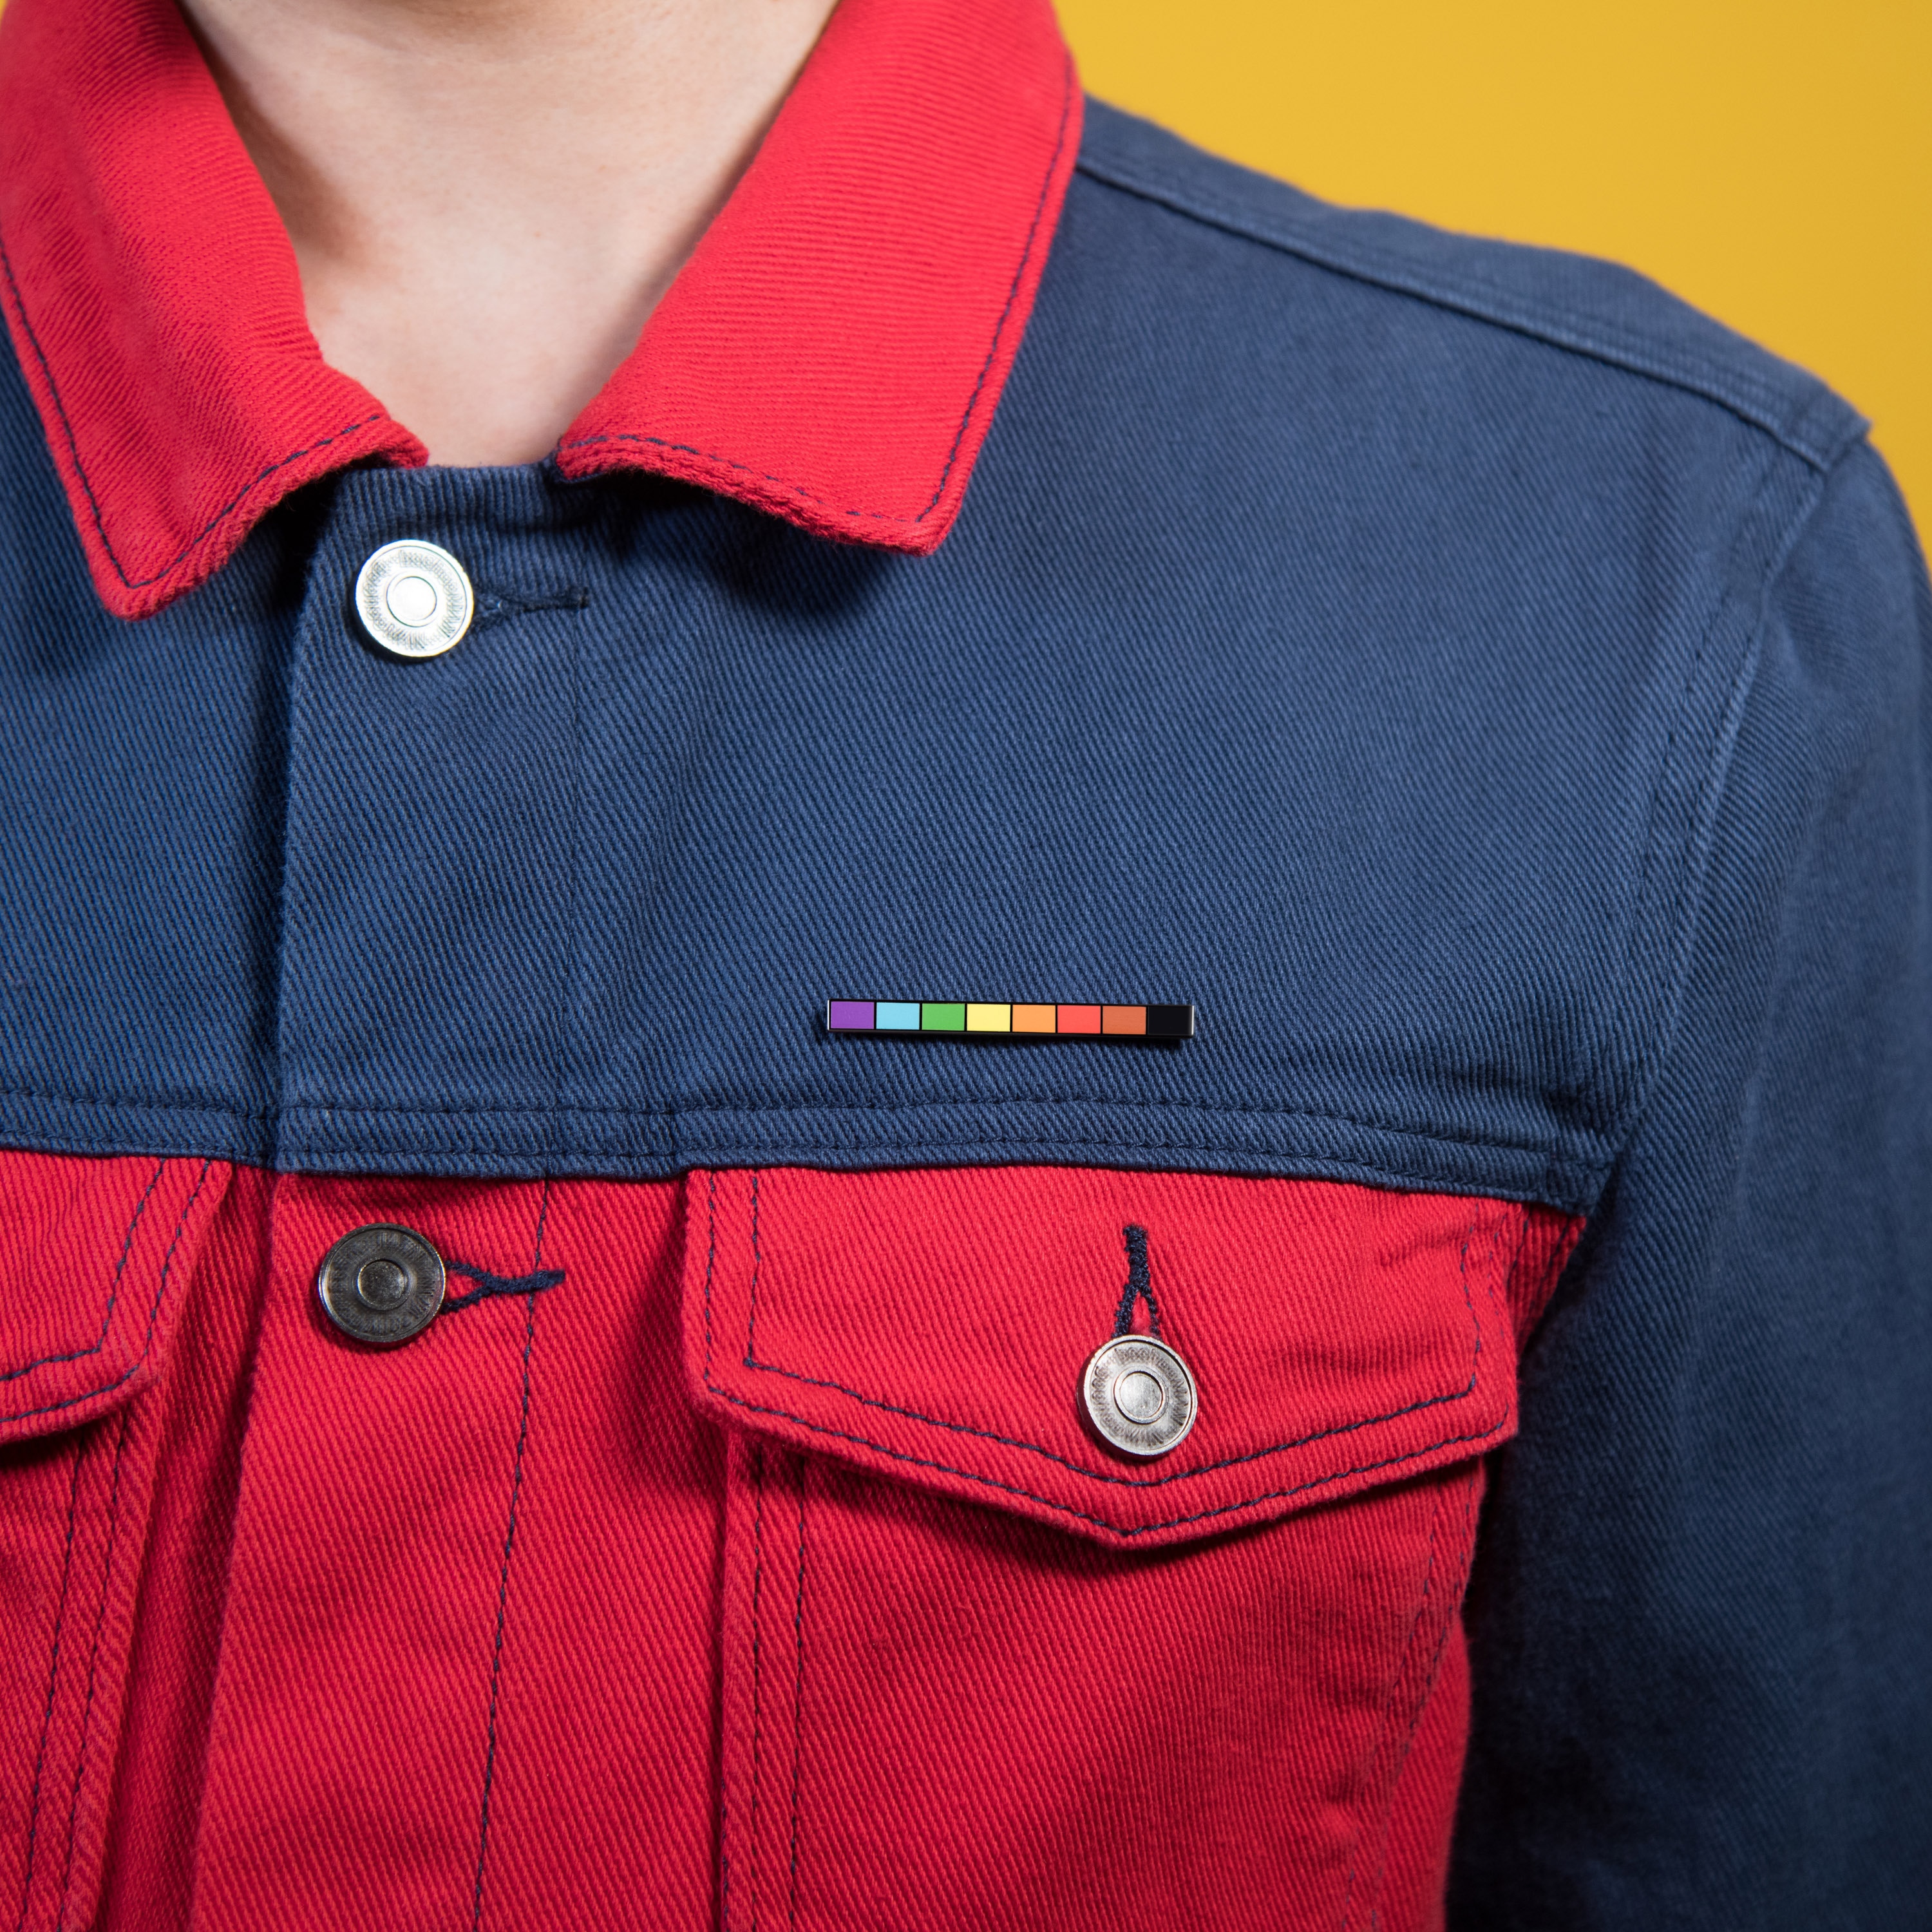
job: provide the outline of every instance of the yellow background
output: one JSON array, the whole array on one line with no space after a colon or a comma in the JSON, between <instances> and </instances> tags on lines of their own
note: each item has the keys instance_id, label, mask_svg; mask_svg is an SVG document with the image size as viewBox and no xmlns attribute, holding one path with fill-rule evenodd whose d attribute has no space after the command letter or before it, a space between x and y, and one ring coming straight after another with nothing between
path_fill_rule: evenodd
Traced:
<instances>
[{"instance_id":1,"label":"yellow background","mask_svg":"<svg viewBox=\"0 0 1932 1932\"><path fill-rule=\"evenodd\" d=\"M1282 0L1060 0L1060 14L1090 90L1212 149L1334 200L1391 208L1456 229L1605 255L1636 268L1727 323L1822 376L1868 417L1924 532L1932 532L1932 0L1624 0L1618 6L1513 0L1393 0L1323 6Z\"/></svg>"}]
</instances>

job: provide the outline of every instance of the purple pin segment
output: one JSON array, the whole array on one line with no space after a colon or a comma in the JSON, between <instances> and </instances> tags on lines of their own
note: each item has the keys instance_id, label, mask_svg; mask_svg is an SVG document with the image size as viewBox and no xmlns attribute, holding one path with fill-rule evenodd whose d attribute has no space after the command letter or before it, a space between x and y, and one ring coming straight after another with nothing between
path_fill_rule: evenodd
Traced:
<instances>
[{"instance_id":1,"label":"purple pin segment","mask_svg":"<svg viewBox=\"0 0 1932 1932\"><path fill-rule=\"evenodd\" d=\"M827 1004L826 1028L832 1032L869 1032L874 1029L874 1002L832 999Z\"/></svg>"}]
</instances>

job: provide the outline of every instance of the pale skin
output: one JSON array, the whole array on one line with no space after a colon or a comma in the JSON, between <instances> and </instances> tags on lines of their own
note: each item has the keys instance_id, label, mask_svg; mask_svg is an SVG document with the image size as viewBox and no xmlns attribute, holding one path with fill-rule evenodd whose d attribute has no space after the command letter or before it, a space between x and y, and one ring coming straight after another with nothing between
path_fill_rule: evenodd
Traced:
<instances>
[{"instance_id":1,"label":"pale skin","mask_svg":"<svg viewBox=\"0 0 1932 1932\"><path fill-rule=\"evenodd\" d=\"M326 361L363 384L446 465L508 465L541 458L633 347L644 323L746 166L830 14L835 0L182 0L240 133L286 224L299 267L309 322Z\"/></svg>"}]
</instances>

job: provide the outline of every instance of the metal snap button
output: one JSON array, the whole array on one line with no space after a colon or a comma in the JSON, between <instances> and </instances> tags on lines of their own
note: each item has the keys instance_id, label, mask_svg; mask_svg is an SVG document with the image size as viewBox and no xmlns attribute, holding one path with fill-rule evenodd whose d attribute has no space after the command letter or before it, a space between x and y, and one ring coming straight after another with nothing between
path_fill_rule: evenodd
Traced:
<instances>
[{"instance_id":1,"label":"metal snap button","mask_svg":"<svg viewBox=\"0 0 1932 1932\"><path fill-rule=\"evenodd\" d=\"M1090 1358L1082 1373L1082 1394L1088 1418L1105 1442L1125 1454L1148 1460L1166 1455L1180 1444L1192 1427L1198 1409L1195 1383L1187 1365L1174 1349L1151 1336L1130 1334L1108 1340Z\"/></svg>"},{"instance_id":2,"label":"metal snap button","mask_svg":"<svg viewBox=\"0 0 1932 1932\"><path fill-rule=\"evenodd\" d=\"M328 1251L319 1268L316 1288L324 1312L337 1327L357 1340L378 1346L393 1346L410 1340L429 1324L442 1306L446 1287L445 1264L432 1244L410 1229L389 1224L371 1224L343 1237Z\"/></svg>"},{"instance_id":3,"label":"metal snap button","mask_svg":"<svg viewBox=\"0 0 1932 1932\"><path fill-rule=\"evenodd\" d=\"M452 648L466 633L474 614L474 597L470 579L462 566L451 553L425 540L413 539L390 542L376 550L364 563L357 580L354 600L358 616L370 638L382 650L399 657L418 660L439 656Z\"/></svg>"}]
</instances>

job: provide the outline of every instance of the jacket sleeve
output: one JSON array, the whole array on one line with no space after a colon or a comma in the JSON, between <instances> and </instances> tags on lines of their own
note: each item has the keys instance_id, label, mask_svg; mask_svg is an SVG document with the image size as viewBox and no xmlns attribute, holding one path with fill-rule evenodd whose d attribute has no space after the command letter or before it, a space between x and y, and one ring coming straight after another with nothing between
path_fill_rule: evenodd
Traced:
<instances>
[{"instance_id":1,"label":"jacket sleeve","mask_svg":"<svg viewBox=\"0 0 1932 1932\"><path fill-rule=\"evenodd\" d=\"M1449 1923L1468 1931L1895 1928L1932 1924L1932 596L1908 518L1880 460L1860 442L1837 465L1766 598L1756 671L1721 802L1684 997L1655 1081L1524 1365L1520 1439L1498 1459L1466 1617L1473 1670L1472 1738L1454 1849Z\"/></svg>"}]
</instances>

